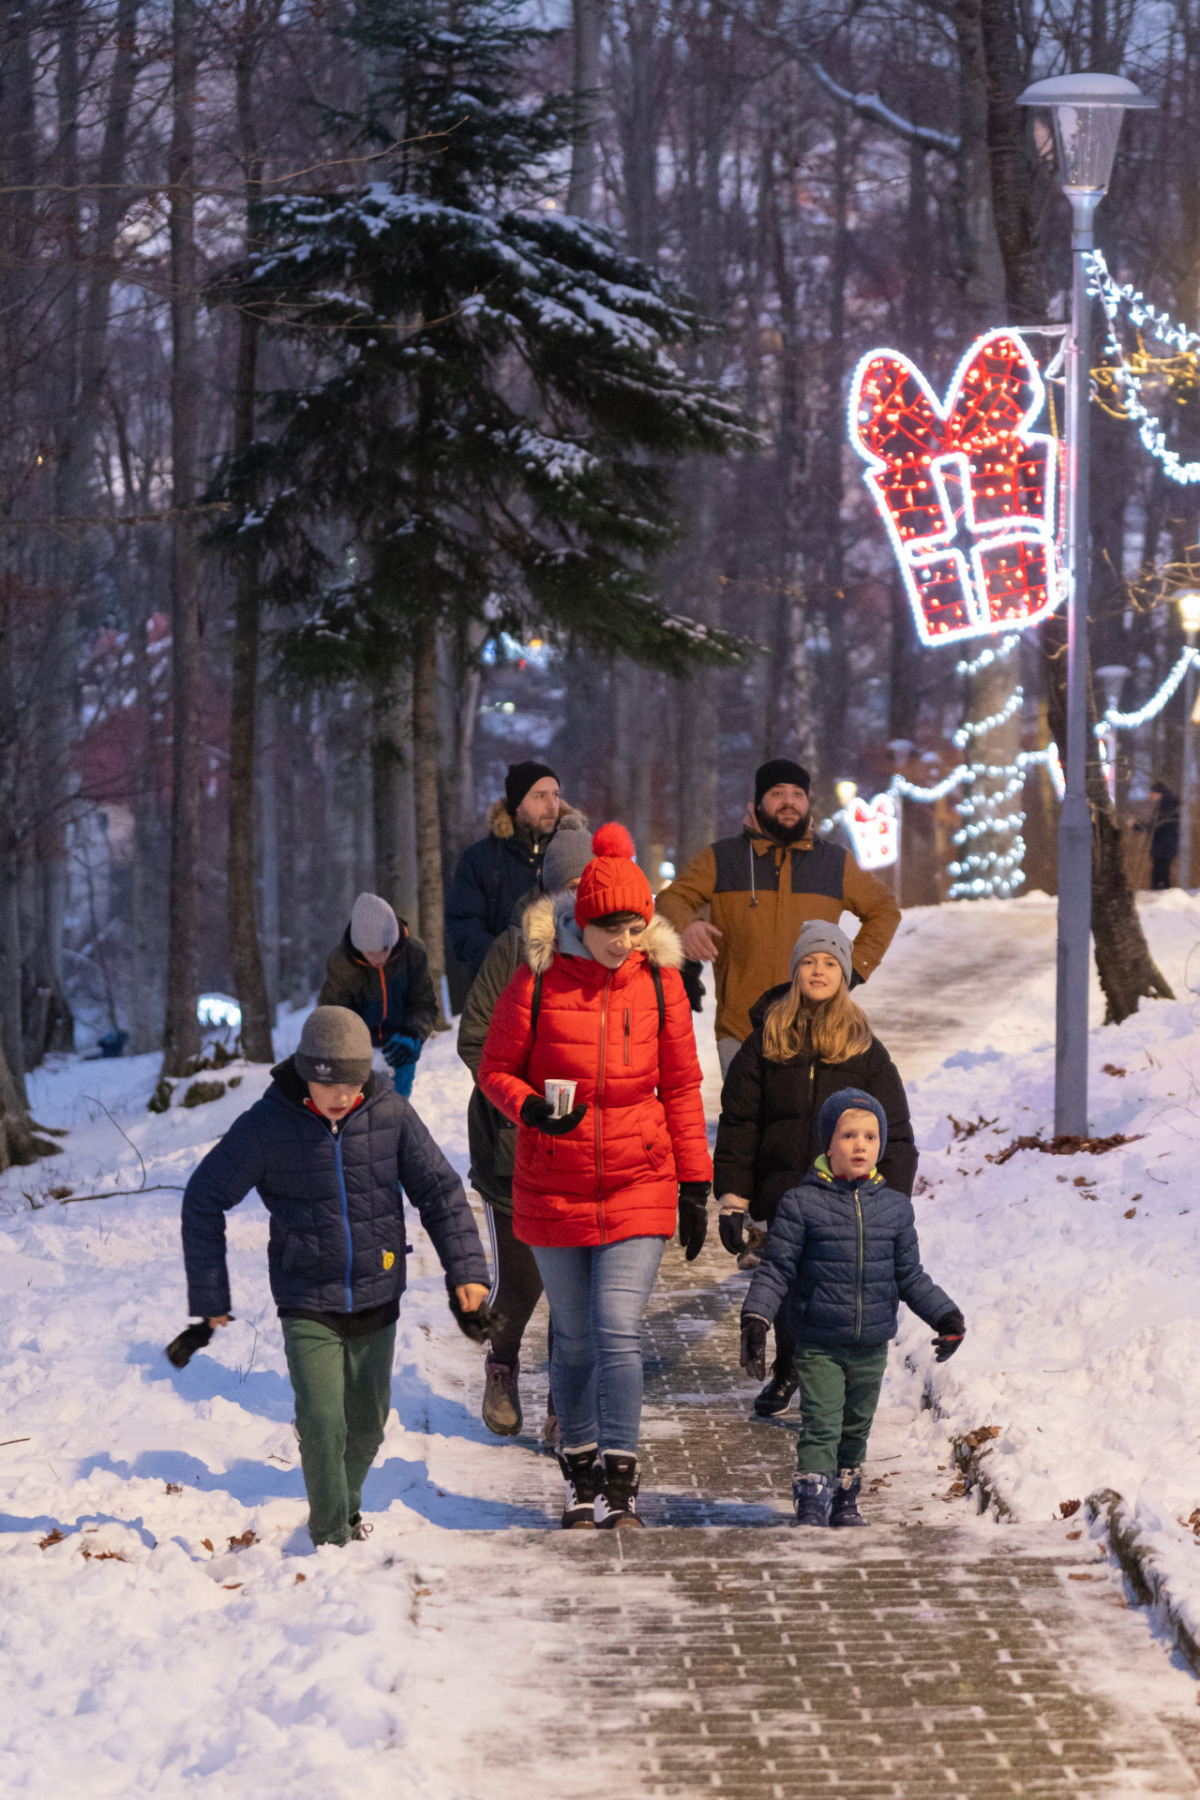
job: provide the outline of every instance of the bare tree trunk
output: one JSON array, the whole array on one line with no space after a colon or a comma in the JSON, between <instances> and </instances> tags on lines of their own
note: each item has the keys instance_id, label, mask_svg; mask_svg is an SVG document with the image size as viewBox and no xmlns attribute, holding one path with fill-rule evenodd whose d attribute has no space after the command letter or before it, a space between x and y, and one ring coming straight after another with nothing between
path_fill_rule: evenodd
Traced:
<instances>
[{"instance_id":1,"label":"bare tree trunk","mask_svg":"<svg viewBox=\"0 0 1200 1800\"><path fill-rule=\"evenodd\" d=\"M1029 118L1016 101L1028 78L1022 65L1015 0L981 0L980 22L987 74L987 123L994 224L1005 275L1006 300L1011 322L1018 325L1044 322L1048 301L1043 263L1034 233L1031 170L1025 145Z\"/></svg>"},{"instance_id":2,"label":"bare tree trunk","mask_svg":"<svg viewBox=\"0 0 1200 1800\"><path fill-rule=\"evenodd\" d=\"M255 884L255 769L261 610L259 551L251 545L238 556L233 618L230 743L228 786L227 913L234 984L242 1015L241 1034L243 1054L252 1062L272 1062L271 1007L257 927ZM255 0L244 5L235 69L239 133L244 167L247 220L246 251L250 252L249 218L262 192L262 164L254 108L253 78L258 51L259 10ZM235 457L246 458L254 441L259 324L247 309L240 312L232 449Z\"/></svg>"},{"instance_id":3,"label":"bare tree trunk","mask_svg":"<svg viewBox=\"0 0 1200 1800\"><path fill-rule=\"evenodd\" d=\"M444 934L444 904L438 788L439 755L437 637L436 625L424 620L415 628L412 673L413 715L413 781L420 932L428 957L431 976L440 1001L442 977L445 971Z\"/></svg>"},{"instance_id":4,"label":"bare tree trunk","mask_svg":"<svg viewBox=\"0 0 1200 1800\"><path fill-rule=\"evenodd\" d=\"M953 0L949 8L959 51L959 151L957 159L955 192L959 231L959 254L965 305L972 324L981 327L997 323L1005 301L1005 270L996 231L990 162L988 73L985 54L980 0Z\"/></svg>"},{"instance_id":5,"label":"bare tree trunk","mask_svg":"<svg viewBox=\"0 0 1200 1800\"><path fill-rule=\"evenodd\" d=\"M259 880L261 897L260 938L271 1019L273 1023L280 996L280 951L278 817L276 762L276 709L273 697L267 690L259 696L259 726L257 753L256 792L258 822Z\"/></svg>"},{"instance_id":6,"label":"bare tree trunk","mask_svg":"<svg viewBox=\"0 0 1200 1800\"><path fill-rule=\"evenodd\" d=\"M573 119L570 176L567 204L567 213L586 220L592 217L595 186L599 175L599 98L603 13L601 0L573 0L572 7L574 54L572 88Z\"/></svg>"},{"instance_id":7,"label":"bare tree trunk","mask_svg":"<svg viewBox=\"0 0 1200 1800\"><path fill-rule=\"evenodd\" d=\"M419 909L415 864L416 854L412 822L413 765L410 756L412 737L411 697L407 682L397 678L397 685L373 696L371 753L373 834L375 849L374 889L389 902L399 917L408 919L415 930Z\"/></svg>"},{"instance_id":8,"label":"bare tree trunk","mask_svg":"<svg viewBox=\"0 0 1200 1800\"><path fill-rule=\"evenodd\" d=\"M197 330L198 288L195 237L195 181L194 162L198 59L196 0L173 0L173 114L169 164L172 344L171 390L173 503L171 578L172 622L172 780L168 958L163 1073L181 1077L199 1050L197 893L200 790L200 755L197 697L199 666L198 549L192 508L196 493L199 380Z\"/></svg>"}]
</instances>

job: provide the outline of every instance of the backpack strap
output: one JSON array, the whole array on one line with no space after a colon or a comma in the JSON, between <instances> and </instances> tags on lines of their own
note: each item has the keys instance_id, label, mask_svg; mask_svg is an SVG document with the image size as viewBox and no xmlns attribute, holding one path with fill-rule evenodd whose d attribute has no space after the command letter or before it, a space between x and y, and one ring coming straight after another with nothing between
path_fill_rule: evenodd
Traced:
<instances>
[{"instance_id":1,"label":"backpack strap","mask_svg":"<svg viewBox=\"0 0 1200 1800\"><path fill-rule=\"evenodd\" d=\"M665 1027L666 1015L665 996L661 971L657 963L649 963L650 972L655 989L658 1015L658 1032L660 1037Z\"/></svg>"},{"instance_id":2,"label":"backpack strap","mask_svg":"<svg viewBox=\"0 0 1200 1800\"><path fill-rule=\"evenodd\" d=\"M542 973L535 974L531 1003L531 1029L532 1037L536 1040L541 1003L543 978Z\"/></svg>"}]
</instances>

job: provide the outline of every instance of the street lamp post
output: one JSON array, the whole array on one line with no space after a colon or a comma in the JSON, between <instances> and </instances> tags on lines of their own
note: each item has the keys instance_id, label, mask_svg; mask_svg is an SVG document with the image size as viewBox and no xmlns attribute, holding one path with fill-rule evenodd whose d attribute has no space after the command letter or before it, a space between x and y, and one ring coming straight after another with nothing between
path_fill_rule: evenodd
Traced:
<instances>
[{"instance_id":1,"label":"street lamp post","mask_svg":"<svg viewBox=\"0 0 1200 1800\"><path fill-rule=\"evenodd\" d=\"M1109 183L1124 110L1154 105L1131 82L1116 76L1084 73L1035 82L1019 97L1018 104L1049 108L1053 116L1060 183L1072 207L1072 309L1066 361L1066 556L1069 579L1066 768L1066 787L1058 833L1058 915L1056 1011L1055 1134L1087 1136L1087 1034L1090 957L1092 865L1091 815L1086 793L1089 533L1090 281L1086 258L1092 249L1094 212Z\"/></svg>"},{"instance_id":2,"label":"street lamp post","mask_svg":"<svg viewBox=\"0 0 1200 1800\"><path fill-rule=\"evenodd\" d=\"M1180 826L1178 868L1179 886L1186 889L1192 888L1192 814L1196 785L1195 734L1193 728L1193 715L1196 706L1197 680L1196 664L1193 660L1186 671L1182 787L1180 802ZM1200 589L1183 589L1176 594L1187 645L1194 650L1200 627Z\"/></svg>"}]
</instances>

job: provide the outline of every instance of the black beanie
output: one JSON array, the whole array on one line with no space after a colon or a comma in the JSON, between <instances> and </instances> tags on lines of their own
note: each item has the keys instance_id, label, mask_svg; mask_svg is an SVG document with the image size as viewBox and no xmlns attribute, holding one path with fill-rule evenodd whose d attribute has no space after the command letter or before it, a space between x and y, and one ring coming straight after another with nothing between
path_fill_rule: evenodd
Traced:
<instances>
[{"instance_id":1,"label":"black beanie","mask_svg":"<svg viewBox=\"0 0 1200 1800\"><path fill-rule=\"evenodd\" d=\"M540 780L548 777L558 781L557 773L546 765L532 759L517 764L509 765L505 785L505 800L509 814L513 815L531 788Z\"/></svg>"},{"instance_id":2,"label":"black beanie","mask_svg":"<svg viewBox=\"0 0 1200 1800\"><path fill-rule=\"evenodd\" d=\"M754 803L756 808L767 791L776 786L786 784L800 786L806 794L810 791L811 779L809 774L799 763L787 758L777 758L766 762L756 770Z\"/></svg>"}]
</instances>

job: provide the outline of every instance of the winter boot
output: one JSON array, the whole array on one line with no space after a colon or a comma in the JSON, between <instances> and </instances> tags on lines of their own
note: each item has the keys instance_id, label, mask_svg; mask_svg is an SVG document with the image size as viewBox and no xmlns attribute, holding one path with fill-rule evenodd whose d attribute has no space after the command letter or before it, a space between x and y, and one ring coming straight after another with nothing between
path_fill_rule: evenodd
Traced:
<instances>
[{"instance_id":1,"label":"winter boot","mask_svg":"<svg viewBox=\"0 0 1200 1800\"><path fill-rule=\"evenodd\" d=\"M773 1417L786 1411L799 1386L798 1378L793 1367L782 1372L774 1371L767 1385L760 1391L753 1404L753 1412L760 1417Z\"/></svg>"},{"instance_id":2,"label":"winter boot","mask_svg":"<svg viewBox=\"0 0 1200 1800\"><path fill-rule=\"evenodd\" d=\"M737 1268L743 1272L749 1272L757 1268L761 1261L762 1250L767 1238L767 1231L753 1224L747 1224L745 1247L737 1260Z\"/></svg>"},{"instance_id":3,"label":"winter boot","mask_svg":"<svg viewBox=\"0 0 1200 1800\"><path fill-rule=\"evenodd\" d=\"M369 1521L364 1521L360 1513L356 1513L349 1519L351 1541L364 1541L372 1534L373 1526Z\"/></svg>"},{"instance_id":4,"label":"winter boot","mask_svg":"<svg viewBox=\"0 0 1200 1800\"><path fill-rule=\"evenodd\" d=\"M566 1484L566 1493L561 1522L563 1529L594 1529L596 1496L599 1490L601 1473L595 1446L582 1450L559 1454L557 1459Z\"/></svg>"},{"instance_id":5,"label":"winter boot","mask_svg":"<svg viewBox=\"0 0 1200 1800\"><path fill-rule=\"evenodd\" d=\"M829 1521L830 1527L864 1527L868 1524L858 1509L857 1502L861 1491L862 1479L862 1468L839 1469L833 1493Z\"/></svg>"},{"instance_id":6,"label":"winter boot","mask_svg":"<svg viewBox=\"0 0 1200 1800\"><path fill-rule=\"evenodd\" d=\"M552 1399L547 1403L547 1413L542 1429L542 1440L543 1449L557 1452L561 1439L557 1416L554 1409Z\"/></svg>"},{"instance_id":7,"label":"winter boot","mask_svg":"<svg viewBox=\"0 0 1200 1800\"><path fill-rule=\"evenodd\" d=\"M637 1456L623 1453L605 1453L603 1460L603 1483L595 1498L595 1522L598 1529L611 1529L631 1527L642 1528L642 1522L636 1515L636 1501L640 1484Z\"/></svg>"},{"instance_id":8,"label":"winter boot","mask_svg":"<svg viewBox=\"0 0 1200 1800\"><path fill-rule=\"evenodd\" d=\"M515 1436L520 1432L523 1420L518 1385L520 1366L518 1357L510 1366L499 1362L489 1352L485 1361L486 1383L481 1412L483 1421L491 1432L500 1436Z\"/></svg>"},{"instance_id":9,"label":"winter boot","mask_svg":"<svg viewBox=\"0 0 1200 1800\"><path fill-rule=\"evenodd\" d=\"M830 1523L830 1510L832 1495L832 1478L822 1474L797 1474L793 1479L793 1497L796 1525L827 1528Z\"/></svg>"}]
</instances>

